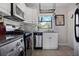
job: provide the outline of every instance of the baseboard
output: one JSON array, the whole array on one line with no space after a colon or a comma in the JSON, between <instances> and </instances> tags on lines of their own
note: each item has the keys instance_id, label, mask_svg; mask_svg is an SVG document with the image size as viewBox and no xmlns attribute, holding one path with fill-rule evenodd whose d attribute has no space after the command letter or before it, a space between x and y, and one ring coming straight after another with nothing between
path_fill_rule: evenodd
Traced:
<instances>
[{"instance_id":1,"label":"baseboard","mask_svg":"<svg viewBox=\"0 0 79 59\"><path fill-rule=\"evenodd\" d=\"M68 44L66 43L58 43L59 46L68 46Z\"/></svg>"},{"instance_id":2,"label":"baseboard","mask_svg":"<svg viewBox=\"0 0 79 59\"><path fill-rule=\"evenodd\" d=\"M57 45L62 46L67 46L73 49L75 48L73 47L72 47L67 43L60 43Z\"/></svg>"}]
</instances>

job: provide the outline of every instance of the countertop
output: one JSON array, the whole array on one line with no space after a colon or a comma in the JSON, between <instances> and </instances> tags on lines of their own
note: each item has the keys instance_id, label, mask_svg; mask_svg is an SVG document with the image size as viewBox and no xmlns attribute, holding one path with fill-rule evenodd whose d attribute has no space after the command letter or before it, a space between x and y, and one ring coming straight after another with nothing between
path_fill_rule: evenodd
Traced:
<instances>
[{"instance_id":1,"label":"countertop","mask_svg":"<svg viewBox=\"0 0 79 59\"><path fill-rule=\"evenodd\" d=\"M23 35L28 36L33 34L29 32L25 32L25 34Z\"/></svg>"},{"instance_id":2,"label":"countertop","mask_svg":"<svg viewBox=\"0 0 79 59\"><path fill-rule=\"evenodd\" d=\"M14 36L11 38L7 38L7 37L11 37L12 35L7 35L6 34L6 38L2 39L4 40L0 42L0 47L10 43L15 41L23 37L23 35L13 35Z\"/></svg>"},{"instance_id":3,"label":"countertop","mask_svg":"<svg viewBox=\"0 0 79 59\"><path fill-rule=\"evenodd\" d=\"M58 33L55 31L36 31L33 33Z\"/></svg>"},{"instance_id":4,"label":"countertop","mask_svg":"<svg viewBox=\"0 0 79 59\"><path fill-rule=\"evenodd\" d=\"M0 47L4 45L8 44L17 40L21 38L24 38L24 35L27 37L30 35L32 35L32 33L26 32L23 34L17 35L8 35L0 37L1 41L0 42Z\"/></svg>"}]
</instances>

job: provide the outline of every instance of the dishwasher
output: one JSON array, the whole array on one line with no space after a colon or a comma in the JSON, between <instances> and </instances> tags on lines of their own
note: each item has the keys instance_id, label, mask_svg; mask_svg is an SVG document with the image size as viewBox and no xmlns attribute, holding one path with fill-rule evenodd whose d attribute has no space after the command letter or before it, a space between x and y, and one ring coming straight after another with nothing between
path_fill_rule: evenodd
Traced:
<instances>
[{"instance_id":1,"label":"dishwasher","mask_svg":"<svg viewBox=\"0 0 79 59\"><path fill-rule=\"evenodd\" d=\"M42 49L43 47L43 33L41 32L34 32L34 49Z\"/></svg>"}]
</instances>

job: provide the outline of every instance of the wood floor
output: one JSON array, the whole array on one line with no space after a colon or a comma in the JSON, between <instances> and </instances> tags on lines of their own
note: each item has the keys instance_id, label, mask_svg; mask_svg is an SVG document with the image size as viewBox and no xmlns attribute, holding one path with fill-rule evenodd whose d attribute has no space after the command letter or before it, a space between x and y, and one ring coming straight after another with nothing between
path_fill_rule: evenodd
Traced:
<instances>
[{"instance_id":1,"label":"wood floor","mask_svg":"<svg viewBox=\"0 0 79 59\"><path fill-rule=\"evenodd\" d=\"M32 52L32 56L73 56L73 49L69 47L65 46L60 46L58 49L54 50L35 50Z\"/></svg>"}]
</instances>

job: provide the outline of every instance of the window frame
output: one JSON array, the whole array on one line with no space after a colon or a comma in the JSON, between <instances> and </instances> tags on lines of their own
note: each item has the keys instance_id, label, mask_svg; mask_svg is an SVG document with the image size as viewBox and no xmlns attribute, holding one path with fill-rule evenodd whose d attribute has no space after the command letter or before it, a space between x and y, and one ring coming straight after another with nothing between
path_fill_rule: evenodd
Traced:
<instances>
[{"instance_id":1,"label":"window frame","mask_svg":"<svg viewBox=\"0 0 79 59\"><path fill-rule=\"evenodd\" d=\"M51 16L51 21L41 21L43 20L39 21L40 17L39 19L40 16L38 16L38 24L41 22L50 22L51 23L51 27L49 28L39 28L39 27L38 25L38 29L52 29L52 19L53 19L51 15L42 15L45 16Z\"/></svg>"}]
</instances>

